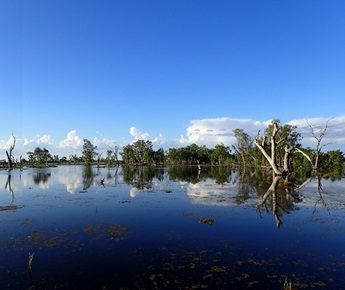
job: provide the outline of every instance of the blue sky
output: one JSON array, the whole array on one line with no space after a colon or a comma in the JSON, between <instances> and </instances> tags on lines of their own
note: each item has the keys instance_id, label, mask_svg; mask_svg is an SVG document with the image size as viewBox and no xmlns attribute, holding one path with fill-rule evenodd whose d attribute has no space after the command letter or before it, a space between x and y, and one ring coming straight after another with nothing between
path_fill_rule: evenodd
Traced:
<instances>
[{"instance_id":1,"label":"blue sky","mask_svg":"<svg viewBox=\"0 0 345 290\"><path fill-rule=\"evenodd\" d=\"M1 108L0 149L7 149L12 131L17 139L16 153L24 155L37 146L48 148L52 154L65 155L79 153L83 137L91 140L102 150L113 143L122 146L140 138L152 140L156 147L166 148L185 145L194 142L200 145L212 146L218 142L233 143L232 130L239 127L254 135L272 119L279 119L284 123L292 122L303 128L306 140L310 131L306 121L311 119L314 126L323 126L330 118L335 117L329 124L329 141L337 142L337 147L344 150L345 136L345 1L301 1L69 1L31 1L1 0L0 5L0 88Z\"/></svg>"}]
</instances>

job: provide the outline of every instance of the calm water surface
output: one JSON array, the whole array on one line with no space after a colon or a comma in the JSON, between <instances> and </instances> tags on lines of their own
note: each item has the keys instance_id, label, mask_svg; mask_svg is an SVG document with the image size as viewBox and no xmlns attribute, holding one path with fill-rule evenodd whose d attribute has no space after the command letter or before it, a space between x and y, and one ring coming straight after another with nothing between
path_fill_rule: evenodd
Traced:
<instances>
[{"instance_id":1,"label":"calm water surface","mask_svg":"<svg viewBox=\"0 0 345 290\"><path fill-rule=\"evenodd\" d=\"M104 168L77 166L60 166L55 168L41 169L25 169L21 171L0 171L0 289L206 289L284 289L284 284L291 282L293 289L321 288L326 289L345 289L345 180L322 180L322 189L315 179L309 180L302 188L294 190L283 189L276 196L270 195L263 205L257 207L269 185L254 174L242 175L234 171L187 168L182 169L174 168ZM28 269L29 254L34 253L31 273Z\"/></svg>"}]
</instances>

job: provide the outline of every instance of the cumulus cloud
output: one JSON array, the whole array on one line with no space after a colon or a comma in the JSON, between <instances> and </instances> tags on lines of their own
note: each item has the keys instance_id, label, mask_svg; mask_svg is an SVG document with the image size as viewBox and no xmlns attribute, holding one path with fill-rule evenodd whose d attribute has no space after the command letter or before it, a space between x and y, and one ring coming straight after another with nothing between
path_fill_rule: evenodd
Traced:
<instances>
[{"instance_id":1,"label":"cumulus cloud","mask_svg":"<svg viewBox=\"0 0 345 290\"><path fill-rule=\"evenodd\" d=\"M142 131L139 129L133 126L130 129L130 133L135 139L136 140L147 140L147 139L149 136L150 135L146 132Z\"/></svg>"},{"instance_id":2,"label":"cumulus cloud","mask_svg":"<svg viewBox=\"0 0 345 290\"><path fill-rule=\"evenodd\" d=\"M100 147L109 147L107 146L113 147L116 142L115 140L111 140L106 138L99 139L101 138L94 137L93 141L93 145Z\"/></svg>"},{"instance_id":3,"label":"cumulus cloud","mask_svg":"<svg viewBox=\"0 0 345 290\"><path fill-rule=\"evenodd\" d=\"M79 135L78 137L76 130L72 130L67 134L67 138L63 140L60 141L59 146L61 148L71 148L75 149L83 145L83 137L82 139Z\"/></svg>"},{"instance_id":4,"label":"cumulus cloud","mask_svg":"<svg viewBox=\"0 0 345 290\"><path fill-rule=\"evenodd\" d=\"M14 141L14 139L13 135L11 135L8 140L0 140L0 149L3 150L9 150L10 146L12 146Z\"/></svg>"},{"instance_id":5,"label":"cumulus cloud","mask_svg":"<svg viewBox=\"0 0 345 290\"><path fill-rule=\"evenodd\" d=\"M313 135L313 132L316 137L319 137L322 130L326 129L324 138L322 140L322 144L331 144L332 149L344 147L345 141L345 115L332 118L317 118L299 119L293 120L287 123L297 127L296 131L297 131L301 134L303 138L303 142L304 146L308 146L314 148L317 142L317 141Z\"/></svg>"},{"instance_id":6,"label":"cumulus cloud","mask_svg":"<svg viewBox=\"0 0 345 290\"><path fill-rule=\"evenodd\" d=\"M257 134L259 130L263 131L270 125L272 120L262 121L247 119L234 119L226 117L222 118L204 119L190 121L190 124L186 130L186 135L182 135L179 141L180 145L185 146L189 144L195 143L199 145L205 145L211 147L221 143L221 142L228 146L234 144L236 140L233 134L233 130L237 128L243 129L248 134L253 137ZM343 151L345 142L345 116L338 116L340 117L328 118L320 118L298 119L289 121L287 124L297 127L296 131L300 133L303 138L302 144L306 147L307 146L314 148L316 144L316 141L312 134L311 125L314 130L315 135L319 136L319 131L325 128L327 121L328 125L324 139L322 140L322 144L334 143L334 145L327 146L327 150L339 149Z\"/></svg>"},{"instance_id":7,"label":"cumulus cloud","mask_svg":"<svg viewBox=\"0 0 345 290\"><path fill-rule=\"evenodd\" d=\"M37 141L38 144L44 144L53 145L54 143L54 141L50 135L44 135L40 137Z\"/></svg>"},{"instance_id":8,"label":"cumulus cloud","mask_svg":"<svg viewBox=\"0 0 345 290\"><path fill-rule=\"evenodd\" d=\"M163 145L165 143L166 139L161 133L160 135L152 140L153 145L158 145L156 146Z\"/></svg>"},{"instance_id":9,"label":"cumulus cloud","mask_svg":"<svg viewBox=\"0 0 345 290\"><path fill-rule=\"evenodd\" d=\"M35 143L34 139L24 138L23 145L25 147L27 147L34 143Z\"/></svg>"},{"instance_id":10,"label":"cumulus cloud","mask_svg":"<svg viewBox=\"0 0 345 290\"><path fill-rule=\"evenodd\" d=\"M130 133L134 138L135 141L140 140L148 140L149 134L149 133L143 131L133 126L130 129ZM166 139L164 135L160 134L156 137L149 141L153 142L152 143L154 147L162 147L162 145L166 144Z\"/></svg>"},{"instance_id":11,"label":"cumulus cloud","mask_svg":"<svg viewBox=\"0 0 345 290\"><path fill-rule=\"evenodd\" d=\"M236 141L232 131L237 128L243 129L244 131L250 135L255 135L258 131L266 128L268 124L270 124L271 120L265 121L256 121L249 119L235 119L227 117L222 118L204 119L196 120L192 120L188 128L187 129L186 136L180 136L180 144L185 145L195 143L200 145L213 146L222 143L226 145L232 144Z\"/></svg>"}]
</instances>

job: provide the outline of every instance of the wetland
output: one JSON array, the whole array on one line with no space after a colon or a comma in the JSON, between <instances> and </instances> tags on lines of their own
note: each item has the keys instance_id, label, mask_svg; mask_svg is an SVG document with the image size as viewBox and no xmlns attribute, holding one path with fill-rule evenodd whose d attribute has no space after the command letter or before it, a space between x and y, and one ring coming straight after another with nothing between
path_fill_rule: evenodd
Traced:
<instances>
[{"instance_id":1,"label":"wetland","mask_svg":"<svg viewBox=\"0 0 345 290\"><path fill-rule=\"evenodd\" d=\"M273 194L266 194L272 182L257 172L241 172L227 168L213 167L201 168L191 167L104 167L75 165L48 168L35 168L0 172L0 282L3 289L241 289L306 289L310 288L341 289L345 283L345 179L321 179L313 178L297 180L295 187L282 187Z\"/></svg>"}]
</instances>

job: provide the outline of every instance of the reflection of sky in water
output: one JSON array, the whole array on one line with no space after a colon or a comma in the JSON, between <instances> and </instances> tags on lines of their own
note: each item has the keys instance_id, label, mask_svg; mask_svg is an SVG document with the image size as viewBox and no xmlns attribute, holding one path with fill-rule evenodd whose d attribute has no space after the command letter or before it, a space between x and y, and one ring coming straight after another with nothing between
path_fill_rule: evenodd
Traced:
<instances>
[{"instance_id":1,"label":"reflection of sky in water","mask_svg":"<svg viewBox=\"0 0 345 290\"><path fill-rule=\"evenodd\" d=\"M234 194L235 187L228 184L219 185L214 183L216 182L212 179L207 179L204 181L202 181L195 184L187 184L187 194L188 196L194 204L210 205L225 206L230 206L232 202L232 198Z\"/></svg>"},{"instance_id":2,"label":"reflection of sky in water","mask_svg":"<svg viewBox=\"0 0 345 290\"><path fill-rule=\"evenodd\" d=\"M75 194L83 189L83 166L60 166L56 168L30 169L24 169L23 171L17 170L13 170L11 173L11 184L13 191L21 191L26 189L39 190L48 190L61 185L65 187L67 192L71 194ZM107 176L109 172L97 172L97 168L93 167L92 170L94 177L91 185L97 185L102 178ZM4 188L8 178L8 171L0 171L0 183Z\"/></svg>"},{"instance_id":3,"label":"reflection of sky in water","mask_svg":"<svg viewBox=\"0 0 345 290\"><path fill-rule=\"evenodd\" d=\"M214 178L204 178L196 183L169 179L167 171L147 183L152 186L141 190L124 182L122 170L115 179L115 169L93 167L90 187L83 192L83 166L62 166L45 170L33 169L11 172L11 185L14 196L5 187L8 180L7 172L0 172L0 205L5 207L11 205L24 206L14 211L2 211L0 220L1 232L0 244L2 252L0 262L5 267L0 268L0 279L12 273L7 283L20 280L23 286L27 281L27 274L20 276L23 271L22 261L27 261L28 252L34 251L37 258L34 270L35 277L43 276L50 281L55 279L54 273L60 273L64 284L66 275L76 269L81 273L76 279L77 283L92 276L97 271L104 271L104 280L119 272L117 279L126 281L145 272L145 278L150 277L152 266L154 273L164 272L168 278L171 273L179 275L186 269L186 276L197 271L190 266L202 268L198 261L207 261L203 274L197 277L195 285L211 273L216 277L225 273L209 272L214 265L226 266L226 284L229 276L236 272L242 277L243 273L261 271L256 280L275 274L283 278L275 289L281 288L286 272L286 265L291 265L290 277L307 279L309 274L319 276L321 267L332 269L337 262L344 263L342 254L345 236L345 203L344 180L337 181L323 180L323 196L325 204L319 201L317 182L313 180L298 191L303 199L289 214L282 213L283 226L278 231L270 206L267 215L262 208L262 219L256 211L256 205L260 199L252 188L244 186L237 174L232 173L228 182L217 184ZM34 233L41 233L46 237L41 241L28 241L33 246L17 252L9 250L9 245L14 239L18 243ZM110 224L122 225L129 228L131 235L124 236L124 240L115 241L104 230ZM344 267L340 266L330 273L335 281L345 275ZM213 225L199 223L201 217L215 219ZM208 259L207 255L198 260L200 253L212 253L221 253ZM51 238L56 242L61 241L61 245L46 247ZM250 262L262 263L268 261L263 267L258 267ZM174 265L168 272L163 269L168 265ZM98 182L105 177L105 187ZM71 271L66 270L66 265L70 265ZM7 261L12 261L8 268ZM142 265L143 269L135 268ZM163 263L155 265L156 261Z\"/></svg>"},{"instance_id":4,"label":"reflection of sky in water","mask_svg":"<svg viewBox=\"0 0 345 290\"><path fill-rule=\"evenodd\" d=\"M190 201L194 204L227 207L236 204L235 199L242 194L239 185L240 179L237 172L230 172L229 181L222 184L217 184L213 178L205 178L196 183L190 183L186 181L170 181L168 172L167 171L158 178L154 176L150 183L153 188L139 189L132 187L129 191L129 196L133 198L138 197L141 193L149 191L160 191L168 189L178 186L181 190L185 191ZM29 189L34 190L50 190L57 187L65 189L68 194L83 193L83 166L60 166L56 168L14 170L11 173L11 188L14 193ZM345 203L339 203L339 199L345 196L345 184L344 180L333 181L321 179L323 188L322 199L318 193L318 184L316 179L312 179L309 183L297 191L303 200L298 206L309 206L324 207L326 203L327 206L345 208ZM100 184L100 180L104 178L106 186L116 186L115 181L116 168L100 168L92 167L92 177L91 186L98 188ZM0 192L9 192L9 187L5 188L8 178L8 171L0 171ZM124 183L121 168L117 170L116 181L119 185ZM252 187L247 194L247 198L258 198Z\"/></svg>"}]
</instances>

